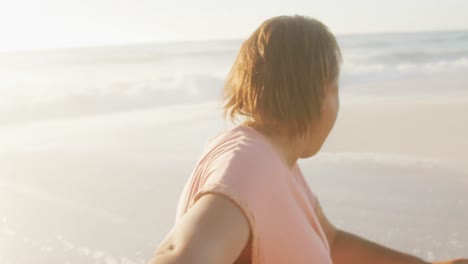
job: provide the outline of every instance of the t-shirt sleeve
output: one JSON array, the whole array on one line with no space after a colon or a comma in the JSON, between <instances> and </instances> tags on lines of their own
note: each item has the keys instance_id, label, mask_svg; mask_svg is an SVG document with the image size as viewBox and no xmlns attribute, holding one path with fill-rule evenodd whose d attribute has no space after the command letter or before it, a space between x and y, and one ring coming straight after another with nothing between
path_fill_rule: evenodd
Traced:
<instances>
[{"instance_id":1,"label":"t-shirt sleeve","mask_svg":"<svg viewBox=\"0 0 468 264\"><path fill-rule=\"evenodd\" d=\"M264 185L265 172L261 164L259 164L258 159L244 155L232 155L204 165L204 176L201 180L200 188L193 194L192 204L194 203L204 195L209 193L221 195L231 200L242 212L249 224L251 235L250 239L251 245L252 259L257 260L259 255L258 240L258 233L256 225L256 219L255 214L262 205L262 188Z\"/></svg>"}]
</instances>

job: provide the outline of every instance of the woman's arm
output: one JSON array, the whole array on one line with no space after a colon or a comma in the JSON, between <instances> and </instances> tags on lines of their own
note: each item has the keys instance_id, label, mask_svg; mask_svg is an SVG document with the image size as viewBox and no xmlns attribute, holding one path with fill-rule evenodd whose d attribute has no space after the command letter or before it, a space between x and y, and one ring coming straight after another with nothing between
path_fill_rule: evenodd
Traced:
<instances>
[{"instance_id":1,"label":"woman's arm","mask_svg":"<svg viewBox=\"0 0 468 264\"><path fill-rule=\"evenodd\" d=\"M331 248L331 255L334 264L350 264L354 263L367 264L430 264L423 260L414 256L391 249L373 242L366 239L345 231L338 230L335 239Z\"/></svg>"},{"instance_id":2,"label":"woman's arm","mask_svg":"<svg viewBox=\"0 0 468 264\"><path fill-rule=\"evenodd\" d=\"M401 252L389 248L353 234L336 228L325 216L319 203L316 210L316 214L325 233L331 249L331 256L334 264L353 264L357 263L362 264L432 264L417 257ZM444 262L433 262L433 264L468 264L468 259L456 259Z\"/></svg>"},{"instance_id":3,"label":"woman's arm","mask_svg":"<svg viewBox=\"0 0 468 264\"><path fill-rule=\"evenodd\" d=\"M230 200L222 195L210 194L206 194L201 197L187 212L172 229L160 245L156 250L155 255L148 264L182 264L186 263L195 264L224 264L233 263L238 257L247 243L250 235L250 227L245 217L239 208Z\"/></svg>"}]
</instances>

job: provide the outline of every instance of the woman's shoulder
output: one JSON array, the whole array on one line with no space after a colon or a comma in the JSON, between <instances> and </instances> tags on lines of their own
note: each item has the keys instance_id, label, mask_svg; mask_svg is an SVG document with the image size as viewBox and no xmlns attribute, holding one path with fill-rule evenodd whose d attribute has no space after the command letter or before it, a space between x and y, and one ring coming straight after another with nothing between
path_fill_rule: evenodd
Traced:
<instances>
[{"instance_id":1,"label":"woman's shoulder","mask_svg":"<svg viewBox=\"0 0 468 264\"><path fill-rule=\"evenodd\" d=\"M242 163L247 163L244 165L263 165L266 163L271 163L275 161L275 157L271 151L271 147L267 145L265 141L251 128L239 125L227 129L217 134L213 137L209 139L205 145L203 156L208 161L218 160L223 162L227 162L235 164Z\"/></svg>"},{"instance_id":2,"label":"woman's shoulder","mask_svg":"<svg viewBox=\"0 0 468 264\"><path fill-rule=\"evenodd\" d=\"M241 125L237 125L218 134L210 139L205 146L204 153L199 163L207 177L213 176L215 177L232 178L238 181L247 180L251 183L264 181L266 177L271 180L280 167L270 147L250 129Z\"/></svg>"}]
</instances>

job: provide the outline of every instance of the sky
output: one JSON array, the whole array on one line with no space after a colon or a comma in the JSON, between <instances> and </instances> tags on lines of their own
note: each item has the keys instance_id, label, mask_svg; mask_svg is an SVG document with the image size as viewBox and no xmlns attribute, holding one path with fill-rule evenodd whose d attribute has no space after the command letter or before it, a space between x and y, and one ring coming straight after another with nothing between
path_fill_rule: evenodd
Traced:
<instances>
[{"instance_id":1,"label":"sky","mask_svg":"<svg viewBox=\"0 0 468 264\"><path fill-rule=\"evenodd\" d=\"M390 1L376 0L324 0L320 1L310 0L291 0L287 1L267 0L232 0L228 1L214 0L76 0L0 0L0 51L121 44L235 38L246 38L265 20L274 16L299 14L313 17L322 21L336 34L449 30L468 30L468 17L465 12L468 8L468 0L394 0Z\"/></svg>"}]
</instances>

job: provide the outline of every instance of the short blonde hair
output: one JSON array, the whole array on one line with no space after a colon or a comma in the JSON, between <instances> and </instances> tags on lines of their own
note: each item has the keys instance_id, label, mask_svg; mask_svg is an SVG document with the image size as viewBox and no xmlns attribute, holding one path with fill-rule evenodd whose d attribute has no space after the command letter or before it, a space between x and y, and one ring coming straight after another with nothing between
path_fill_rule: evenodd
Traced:
<instances>
[{"instance_id":1,"label":"short blonde hair","mask_svg":"<svg viewBox=\"0 0 468 264\"><path fill-rule=\"evenodd\" d=\"M299 136L307 132L313 120L319 117L325 85L338 79L341 60L341 53L337 42L334 36L324 24L315 19L298 15L292 16L280 16L269 19L262 23L242 45L228 76L224 86L223 97L223 115L225 119L228 115L233 122L239 115L247 117L247 121L252 122L261 127L274 128L278 126L286 127L290 136Z\"/></svg>"}]
</instances>

